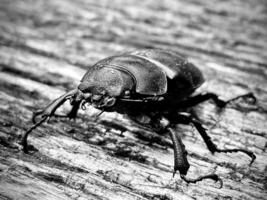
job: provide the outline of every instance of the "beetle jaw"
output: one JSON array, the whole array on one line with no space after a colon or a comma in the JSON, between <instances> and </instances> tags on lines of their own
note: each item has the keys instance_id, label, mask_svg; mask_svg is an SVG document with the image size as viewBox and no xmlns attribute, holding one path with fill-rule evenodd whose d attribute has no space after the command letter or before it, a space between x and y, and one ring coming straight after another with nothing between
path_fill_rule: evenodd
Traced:
<instances>
[{"instance_id":1,"label":"beetle jaw","mask_svg":"<svg viewBox=\"0 0 267 200\"><path fill-rule=\"evenodd\" d=\"M73 101L74 102L81 102L81 105L82 109L85 109L85 104L87 104L91 105L96 108L100 109L104 109L110 107L114 105L116 101L116 98L105 94L106 93L98 94L93 94L88 92L84 92L80 90L78 90L76 94L73 96L71 100L71 105Z\"/></svg>"}]
</instances>

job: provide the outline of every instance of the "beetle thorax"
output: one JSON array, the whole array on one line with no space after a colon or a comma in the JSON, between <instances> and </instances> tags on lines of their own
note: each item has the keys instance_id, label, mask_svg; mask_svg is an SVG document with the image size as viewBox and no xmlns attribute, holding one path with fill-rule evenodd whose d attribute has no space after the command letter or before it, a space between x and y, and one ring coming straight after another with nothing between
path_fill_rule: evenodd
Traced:
<instances>
[{"instance_id":1,"label":"beetle thorax","mask_svg":"<svg viewBox=\"0 0 267 200\"><path fill-rule=\"evenodd\" d=\"M132 78L124 72L113 68L110 66L105 66L101 68L85 75L82 81L78 87L78 89L84 92L89 92L93 94L102 95L103 95L103 93L107 94L107 95L115 97L122 96L124 91L132 88L134 84Z\"/></svg>"}]
</instances>

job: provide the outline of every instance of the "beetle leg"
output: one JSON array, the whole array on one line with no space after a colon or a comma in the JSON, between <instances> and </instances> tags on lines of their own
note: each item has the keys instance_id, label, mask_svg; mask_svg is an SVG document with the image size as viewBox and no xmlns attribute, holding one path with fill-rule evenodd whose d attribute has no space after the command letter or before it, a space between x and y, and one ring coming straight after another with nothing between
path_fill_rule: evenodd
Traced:
<instances>
[{"instance_id":1,"label":"beetle leg","mask_svg":"<svg viewBox=\"0 0 267 200\"><path fill-rule=\"evenodd\" d=\"M179 173L180 171L180 177L185 181L188 183L195 183L201 181L205 179L211 179L217 182L218 180L220 183L220 187L222 187L222 180L215 174L208 174L203 176L199 176L199 177L194 179L192 178L186 178L186 175L188 171L190 166L187 159L187 152L183 143L180 137L172 128L168 127L167 130L169 133L173 143L174 153L174 168L173 177L178 169Z\"/></svg>"},{"instance_id":2,"label":"beetle leg","mask_svg":"<svg viewBox=\"0 0 267 200\"><path fill-rule=\"evenodd\" d=\"M229 103L241 98L246 98L250 99L252 104L256 103L256 98L253 93L249 93L242 95L240 95L236 97L226 101L220 99L218 95L213 93L204 93L202 94L201 94L191 97L186 100L179 103L179 106L190 107L191 107L200 103L206 101L210 99L212 99L218 107L222 108L226 106Z\"/></svg>"},{"instance_id":3,"label":"beetle leg","mask_svg":"<svg viewBox=\"0 0 267 200\"><path fill-rule=\"evenodd\" d=\"M160 102L164 100L164 97L160 96L151 96L153 97L148 97L137 99L135 99L121 98L118 100L122 101L129 102L138 102L142 103L147 102Z\"/></svg>"},{"instance_id":4,"label":"beetle leg","mask_svg":"<svg viewBox=\"0 0 267 200\"><path fill-rule=\"evenodd\" d=\"M169 133L173 144L174 154L174 168L173 177L174 177L177 170L181 173L180 174L186 175L188 170L190 166L187 159L187 152L183 143L179 135L175 133L174 129L168 128L167 129Z\"/></svg>"},{"instance_id":5,"label":"beetle leg","mask_svg":"<svg viewBox=\"0 0 267 200\"><path fill-rule=\"evenodd\" d=\"M238 152L242 152L246 154L251 157L251 161L250 164L252 164L256 158L255 154L249 150L241 149L235 148L237 149L219 149L212 141L210 137L207 133L206 130L199 121L195 118L189 113L183 113L179 112L177 117L179 121L179 123L187 124L192 123L200 134L206 144L207 147L211 153L219 152L220 153L224 152L225 153Z\"/></svg>"},{"instance_id":6,"label":"beetle leg","mask_svg":"<svg viewBox=\"0 0 267 200\"><path fill-rule=\"evenodd\" d=\"M67 115L68 118L71 119L75 119L77 116L78 111L80 107L80 103L82 102L78 101L75 101L73 104L73 106L71 110Z\"/></svg>"},{"instance_id":7,"label":"beetle leg","mask_svg":"<svg viewBox=\"0 0 267 200\"><path fill-rule=\"evenodd\" d=\"M220 188L222 188L223 184L223 182L221 178L216 174L211 174L200 176L199 177L194 179L185 177L185 175L181 174L180 176L185 182L190 183L195 183L201 181L205 179L211 179L215 181L215 182L219 181L220 185L219 189Z\"/></svg>"},{"instance_id":8,"label":"beetle leg","mask_svg":"<svg viewBox=\"0 0 267 200\"><path fill-rule=\"evenodd\" d=\"M75 119L77 118L77 114L80 107L81 101L75 101L71 104L73 104L71 109L69 113L65 115L55 114L54 112L53 116L57 118L67 118L71 120L71 119Z\"/></svg>"},{"instance_id":9,"label":"beetle leg","mask_svg":"<svg viewBox=\"0 0 267 200\"><path fill-rule=\"evenodd\" d=\"M30 133L44 122L54 115L54 113L58 107L62 105L64 102L75 94L76 94L77 90L78 89L74 89L61 96L57 99L51 102L46 108L42 110L37 110L39 111L35 112L32 119L34 123L34 125L29 128L24 134L22 137L21 143L23 147L23 151L26 153L28 153L28 149L27 140L28 136ZM40 121L36 122L36 117L38 116L41 115L41 117Z\"/></svg>"},{"instance_id":10,"label":"beetle leg","mask_svg":"<svg viewBox=\"0 0 267 200\"><path fill-rule=\"evenodd\" d=\"M22 137L21 142L21 144L23 148L22 151L23 149L24 153L28 153L28 146L27 139L30 132L39 126L46 120L47 120L48 116L44 116L46 117L43 117L40 121L36 123L27 130Z\"/></svg>"},{"instance_id":11,"label":"beetle leg","mask_svg":"<svg viewBox=\"0 0 267 200\"><path fill-rule=\"evenodd\" d=\"M32 120L35 124L36 122L36 117L40 116L41 114L42 118L44 116L52 117L54 114L57 108L61 106L64 102L75 94L76 94L77 90L77 88L66 93L53 101L45 108L37 111L33 114Z\"/></svg>"}]
</instances>

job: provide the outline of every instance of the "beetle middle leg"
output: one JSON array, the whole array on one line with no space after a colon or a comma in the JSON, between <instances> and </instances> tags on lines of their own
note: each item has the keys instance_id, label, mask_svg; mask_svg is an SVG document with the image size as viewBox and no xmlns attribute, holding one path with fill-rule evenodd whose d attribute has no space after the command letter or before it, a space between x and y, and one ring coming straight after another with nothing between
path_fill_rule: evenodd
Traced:
<instances>
[{"instance_id":1,"label":"beetle middle leg","mask_svg":"<svg viewBox=\"0 0 267 200\"><path fill-rule=\"evenodd\" d=\"M210 137L207 133L206 130L199 121L195 118L189 113L178 113L176 117L177 121L178 119L177 123L188 124L192 123L197 130L200 134L206 144L207 147L211 153L219 152L220 153L224 152L222 153L242 152L246 154L251 157L251 161L250 164L252 164L256 158L255 154L252 152L248 150L236 148L234 149L219 149L212 141Z\"/></svg>"},{"instance_id":2,"label":"beetle middle leg","mask_svg":"<svg viewBox=\"0 0 267 200\"><path fill-rule=\"evenodd\" d=\"M229 100L225 101L220 99L218 95L217 94L208 92L208 93L199 94L195 96L193 96L179 103L179 106L182 107L191 107L208 100L211 99L213 100L218 107L222 108L226 106L228 104L238 99L244 98L247 99L247 98L251 100L252 103L254 103L256 102L256 98L253 93L249 93L242 95L240 95Z\"/></svg>"},{"instance_id":3,"label":"beetle middle leg","mask_svg":"<svg viewBox=\"0 0 267 200\"><path fill-rule=\"evenodd\" d=\"M220 183L220 187L222 187L222 180L215 174L214 173L201 176L200 176L196 178L187 178L186 175L189 169L190 165L187 159L187 152L180 136L175 131L171 126L169 123L169 121L164 118L160 121L161 126L165 129L165 131L169 133L172 141L173 142L174 156L174 169L173 176L177 173L175 172L179 170L180 176L185 182L190 183L195 183L201 181L205 179L211 179L217 182L218 180Z\"/></svg>"}]
</instances>

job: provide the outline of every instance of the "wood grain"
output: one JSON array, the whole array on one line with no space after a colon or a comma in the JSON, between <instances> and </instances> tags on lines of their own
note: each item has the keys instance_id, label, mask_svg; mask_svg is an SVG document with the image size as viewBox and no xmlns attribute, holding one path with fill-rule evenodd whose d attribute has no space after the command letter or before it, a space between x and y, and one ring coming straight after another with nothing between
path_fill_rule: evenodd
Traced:
<instances>
[{"instance_id":1,"label":"wood grain","mask_svg":"<svg viewBox=\"0 0 267 200\"><path fill-rule=\"evenodd\" d=\"M100 1L70 0L0 0L0 166L0 199L171 199L266 199L267 145L267 30L267 5L264 0L208 1L203 0L159 1L148 0L138 1L130 0ZM257 159L253 165L249 166L250 159L242 153L222 154L211 155L199 135L191 126L177 126L177 130L182 136L189 154L190 169L189 176L193 177L212 172L219 174L225 184L221 190L217 184L210 180L188 185L177 176L172 179L173 159L173 152L170 139L133 125L130 121L115 113L102 115L97 122L94 117L97 111L89 108L79 113L79 119L72 121L55 119L35 130L29 138L29 143L39 150L27 155L21 152L19 142L21 136L30 125L32 112L42 107L66 91L76 87L87 68L102 58L135 49L155 47L177 50L188 56L190 60L202 70L207 82L202 89L217 93L224 99L229 99L237 95L253 91L258 100L257 105L251 105L239 100L219 113L212 101L204 103L194 108L215 142L220 148L244 148L255 152ZM59 112L66 112L70 107L66 104Z\"/></svg>"}]
</instances>

